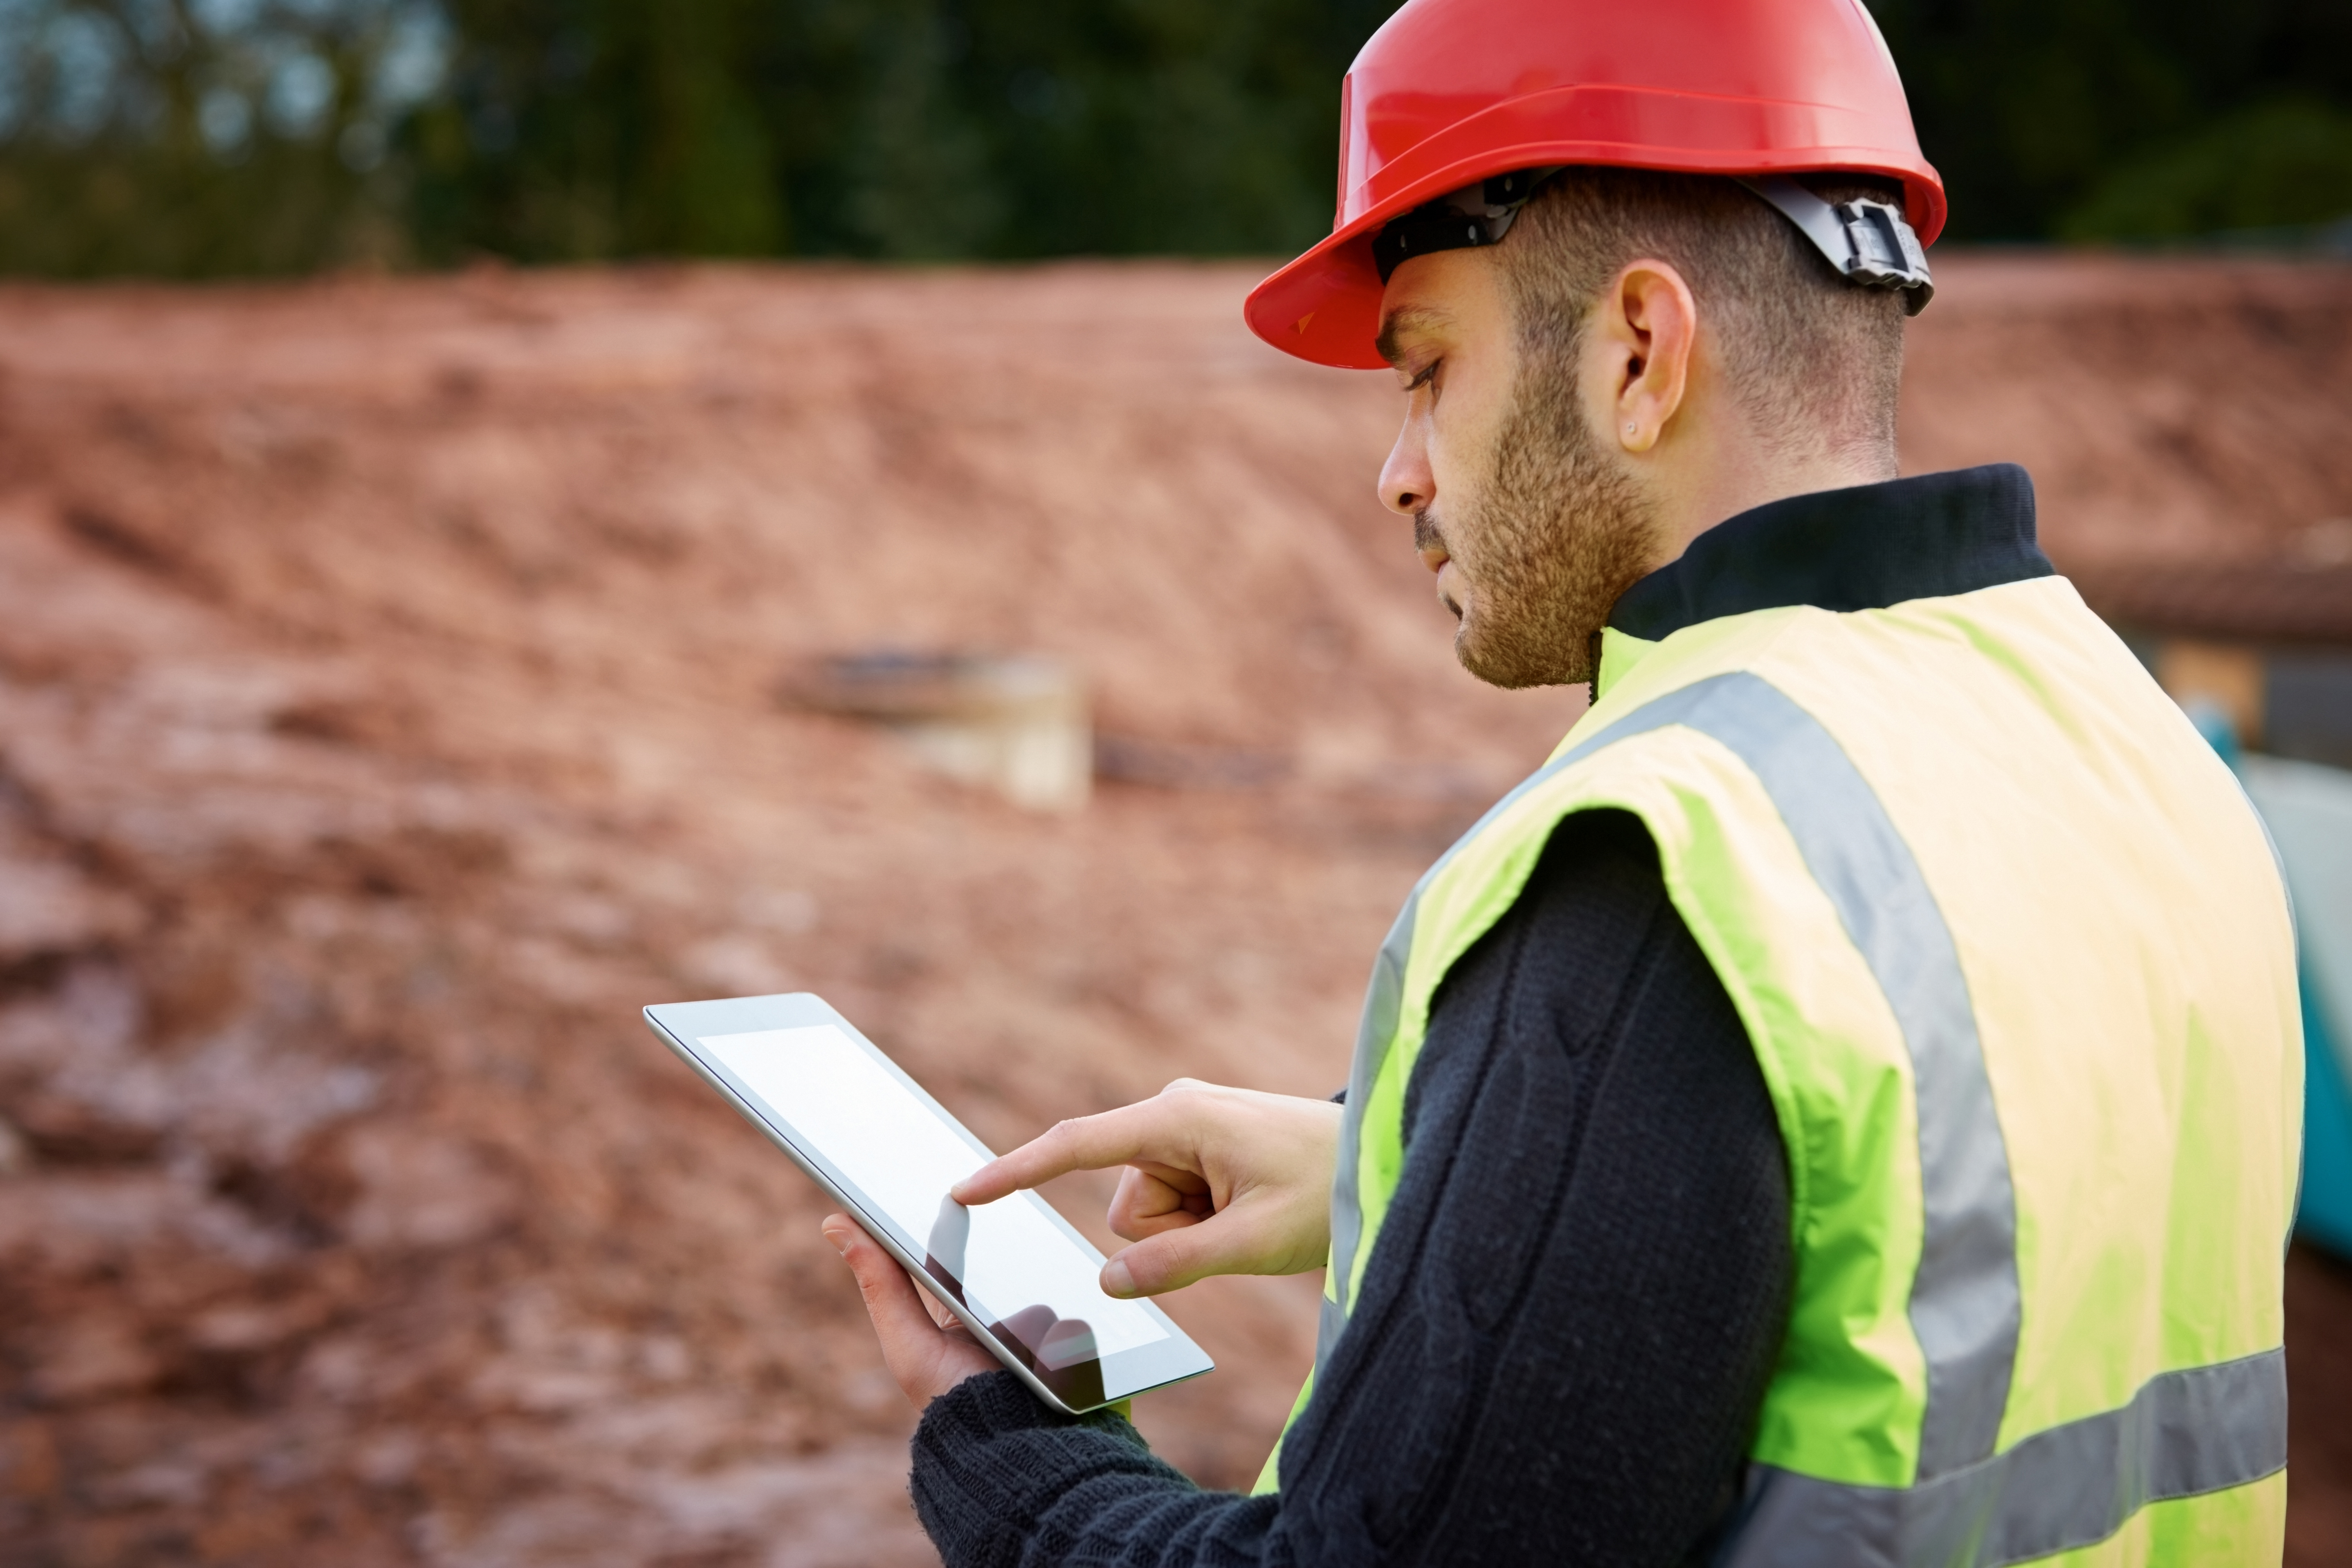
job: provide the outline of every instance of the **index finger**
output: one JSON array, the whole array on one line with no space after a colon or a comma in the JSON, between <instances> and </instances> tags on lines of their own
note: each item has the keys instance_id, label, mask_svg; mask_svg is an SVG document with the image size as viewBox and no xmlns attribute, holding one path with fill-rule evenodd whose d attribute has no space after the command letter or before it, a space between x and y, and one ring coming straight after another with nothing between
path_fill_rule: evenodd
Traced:
<instances>
[{"instance_id":1,"label":"index finger","mask_svg":"<svg viewBox=\"0 0 2352 1568\"><path fill-rule=\"evenodd\" d=\"M1064 1121L1041 1136L983 1166L950 1189L950 1196L967 1206L990 1203L1020 1190L1032 1188L1070 1171L1105 1169L1151 1158L1167 1148L1166 1107L1155 1099L1092 1116Z\"/></svg>"}]
</instances>

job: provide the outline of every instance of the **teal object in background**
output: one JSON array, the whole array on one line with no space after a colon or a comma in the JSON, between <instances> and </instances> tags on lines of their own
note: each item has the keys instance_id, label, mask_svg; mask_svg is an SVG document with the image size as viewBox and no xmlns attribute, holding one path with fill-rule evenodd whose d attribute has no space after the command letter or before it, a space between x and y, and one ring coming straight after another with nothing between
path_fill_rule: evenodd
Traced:
<instances>
[{"instance_id":1,"label":"teal object in background","mask_svg":"<svg viewBox=\"0 0 2352 1568\"><path fill-rule=\"evenodd\" d=\"M2278 850L2295 910L2306 1068L2303 1184L2295 1230L2299 1237L2352 1259L2352 773L2318 764L2250 754L2232 756L2233 747L2216 745L2237 769Z\"/></svg>"},{"instance_id":2,"label":"teal object in background","mask_svg":"<svg viewBox=\"0 0 2352 1568\"><path fill-rule=\"evenodd\" d=\"M2352 1259L2352 1097L2339 1069L2334 1035L2306 973L2302 988L2306 1065L2303 1187L2294 1227L2299 1237Z\"/></svg>"}]
</instances>

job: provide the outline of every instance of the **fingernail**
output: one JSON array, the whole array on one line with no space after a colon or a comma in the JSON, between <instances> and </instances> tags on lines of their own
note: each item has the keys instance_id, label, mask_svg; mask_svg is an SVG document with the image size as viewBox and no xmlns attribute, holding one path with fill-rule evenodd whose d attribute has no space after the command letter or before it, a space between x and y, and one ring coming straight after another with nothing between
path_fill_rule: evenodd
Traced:
<instances>
[{"instance_id":1,"label":"fingernail","mask_svg":"<svg viewBox=\"0 0 2352 1568\"><path fill-rule=\"evenodd\" d=\"M1122 1259L1114 1258L1107 1262L1101 1273L1100 1283L1106 1293L1115 1298L1127 1299L1136 1295L1136 1289L1129 1268Z\"/></svg>"},{"instance_id":2,"label":"fingernail","mask_svg":"<svg viewBox=\"0 0 2352 1568\"><path fill-rule=\"evenodd\" d=\"M830 1243L835 1246L837 1252L845 1256L851 1239L845 1226L827 1226L822 1228L822 1233Z\"/></svg>"}]
</instances>

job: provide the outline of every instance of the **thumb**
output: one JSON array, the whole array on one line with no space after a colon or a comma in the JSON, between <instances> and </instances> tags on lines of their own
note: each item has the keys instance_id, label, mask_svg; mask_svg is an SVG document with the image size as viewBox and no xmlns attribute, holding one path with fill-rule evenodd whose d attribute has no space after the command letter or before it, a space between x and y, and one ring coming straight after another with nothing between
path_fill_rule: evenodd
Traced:
<instances>
[{"instance_id":1,"label":"thumb","mask_svg":"<svg viewBox=\"0 0 2352 1568\"><path fill-rule=\"evenodd\" d=\"M905 1318L909 1311L923 1312L913 1286L896 1259L870 1237L863 1228L845 1215L835 1215L824 1221L820 1228L825 1237L842 1255L853 1272L870 1311L877 1320Z\"/></svg>"},{"instance_id":2,"label":"thumb","mask_svg":"<svg viewBox=\"0 0 2352 1568\"><path fill-rule=\"evenodd\" d=\"M1102 1270L1101 1282L1106 1293L1120 1299L1160 1294L1185 1287L1214 1273L1260 1271L1250 1264L1253 1255L1247 1220L1230 1210L1198 1224L1173 1229L1135 1243L1111 1258Z\"/></svg>"}]
</instances>

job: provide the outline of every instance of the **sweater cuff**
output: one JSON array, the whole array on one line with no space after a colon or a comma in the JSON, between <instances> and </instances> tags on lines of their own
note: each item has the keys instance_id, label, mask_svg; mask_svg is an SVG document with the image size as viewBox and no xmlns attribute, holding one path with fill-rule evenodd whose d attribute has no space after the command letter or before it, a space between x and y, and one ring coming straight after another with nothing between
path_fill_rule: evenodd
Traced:
<instances>
[{"instance_id":1,"label":"sweater cuff","mask_svg":"<svg viewBox=\"0 0 2352 1568\"><path fill-rule=\"evenodd\" d=\"M1090 1411L1074 1418L1049 1408L1012 1371L1003 1370L970 1376L933 1400L922 1415L913 1443L918 1449L953 1435L963 1442L982 1441L1026 1431L1089 1427L1148 1452L1148 1445L1127 1418L1127 1401Z\"/></svg>"},{"instance_id":2,"label":"sweater cuff","mask_svg":"<svg viewBox=\"0 0 2352 1568\"><path fill-rule=\"evenodd\" d=\"M909 1489L916 1512L948 1568L1011 1568L1021 1561L1043 1518L1074 1490L1114 1477L1120 1489L1134 1486L1191 1489L1189 1481L1154 1458L1126 1417L1106 1408L1073 1418L1049 1409L1011 1372L973 1375L930 1402L912 1438Z\"/></svg>"}]
</instances>

